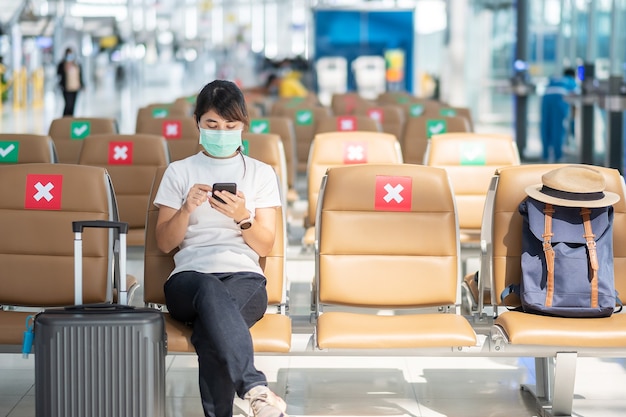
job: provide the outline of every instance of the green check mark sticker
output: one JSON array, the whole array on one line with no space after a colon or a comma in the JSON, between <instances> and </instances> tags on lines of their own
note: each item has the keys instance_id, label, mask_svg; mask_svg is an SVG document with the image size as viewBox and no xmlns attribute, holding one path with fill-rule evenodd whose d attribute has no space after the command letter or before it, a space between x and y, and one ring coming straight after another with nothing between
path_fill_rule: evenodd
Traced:
<instances>
[{"instance_id":1,"label":"green check mark sticker","mask_svg":"<svg viewBox=\"0 0 626 417\"><path fill-rule=\"evenodd\" d=\"M70 138L74 140L82 140L90 135L91 122L87 121L72 121L70 127Z\"/></svg>"},{"instance_id":2,"label":"green check mark sticker","mask_svg":"<svg viewBox=\"0 0 626 417\"><path fill-rule=\"evenodd\" d=\"M313 124L313 112L310 110L300 110L296 112L296 124L304 126L309 126Z\"/></svg>"},{"instance_id":3,"label":"green check mark sticker","mask_svg":"<svg viewBox=\"0 0 626 417\"><path fill-rule=\"evenodd\" d=\"M266 119L253 119L252 121L251 119L250 130L253 133L269 133L270 131L270 124L268 120Z\"/></svg>"},{"instance_id":4,"label":"green check mark sticker","mask_svg":"<svg viewBox=\"0 0 626 417\"><path fill-rule=\"evenodd\" d=\"M18 163L19 146L19 142L15 141L0 141L0 163Z\"/></svg>"},{"instance_id":5,"label":"green check mark sticker","mask_svg":"<svg viewBox=\"0 0 626 417\"><path fill-rule=\"evenodd\" d=\"M455 109L449 108L443 108L439 110L440 116L447 117L453 117L457 115L457 111Z\"/></svg>"},{"instance_id":6,"label":"green check mark sticker","mask_svg":"<svg viewBox=\"0 0 626 417\"><path fill-rule=\"evenodd\" d=\"M304 98L300 97L293 97L286 105L286 107L291 108L297 107L299 105L304 101Z\"/></svg>"},{"instance_id":7,"label":"green check mark sticker","mask_svg":"<svg viewBox=\"0 0 626 417\"><path fill-rule=\"evenodd\" d=\"M164 118L168 116L169 114L169 110L166 108L155 108L153 109L152 110L152 117L155 118Z\"/></svg>"},{"instance_id":8,"label":"green check mark sticker","mask_svg":"<svg viewBox=\"0 0 626 417\"><path fill-rule=\"evenodd\" d=\"M422 104L414 104L409 107L409 111L410 117L417 117L421 116L424 112L424 105Z\"/></svg>"},{"instance_id":9,"label":"green check mark sticker","mask_svg":"<svg viewBox=\"0 0 626 417\"><path fill-rule=\"evenodd\" d=\"M428 119L426 125L426 131L428 139L434 135L445 133L447 129L447 124L445 120L439 119Z\"/></svg>"},{"instance_id":10,"label":"green check mark sticker","mask_svg":"<svg viewBox=\"0 0 626 417\"><path fill-rule=\"evenodd\" d=\"M463 165L483 166L486 165L486 143L465 143L460 145L460 164Z\"/></svg>"}]
</instances>

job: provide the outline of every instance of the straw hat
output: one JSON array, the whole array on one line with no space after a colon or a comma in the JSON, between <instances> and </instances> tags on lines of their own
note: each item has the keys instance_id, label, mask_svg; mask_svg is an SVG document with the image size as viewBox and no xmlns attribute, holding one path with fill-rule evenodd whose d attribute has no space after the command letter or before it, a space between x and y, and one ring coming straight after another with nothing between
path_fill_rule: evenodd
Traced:
<instances>
[{"instance_id":1,"label":"straw hat","mask_svg":"<svg viewBox=\"0 0 626 417\"><path fill-rule=\"evenodd\" d=\"M535 200L556 205L568 207L587 207L592 208L610 206L619 201L620 195L605 190L605 179L602 173L590 167L581 165L567 165L545 173L542 177L542 183L530 186L525 189L527 195Z\"/></svg>"}]
</instances>

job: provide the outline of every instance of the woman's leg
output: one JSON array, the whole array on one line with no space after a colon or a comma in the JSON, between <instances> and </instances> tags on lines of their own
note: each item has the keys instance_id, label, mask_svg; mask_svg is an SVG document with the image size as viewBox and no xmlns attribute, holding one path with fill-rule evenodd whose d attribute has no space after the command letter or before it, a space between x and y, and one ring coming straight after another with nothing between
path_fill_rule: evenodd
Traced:
<instances>
[{"instance_id":1,"label":"woman's leg","mask_svg":"<svg viewBox=\"0 0 626 417\"><path fill-rule=\"evenodd\" d=\"M221 274L204 274L190 271L177 274L169 279L165 286L165 291L168 308L173 317L182 321L194 321L194 329L192 340L199 357L200 386L205 416L220 416L232 414L232 401L235 390L241 397L254 386L267 384L265 376L254 368L252 342L248 328L262 317L267 305L264 276L253 273Z\"/></svg>"}]
</instances>

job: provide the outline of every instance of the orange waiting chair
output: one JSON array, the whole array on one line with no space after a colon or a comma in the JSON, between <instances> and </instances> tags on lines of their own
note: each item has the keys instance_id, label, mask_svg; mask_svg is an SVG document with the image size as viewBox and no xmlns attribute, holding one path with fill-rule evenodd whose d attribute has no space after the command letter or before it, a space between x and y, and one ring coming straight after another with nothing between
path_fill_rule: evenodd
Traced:
<instances>
[{"instance_id":1,"label":"orange waiting chair","mask_svg":"<svg viewBox=\"0 0 626 417\"><path fill-rule=\"evenodd\" d=\"M0 133L0 166L3 164L28 163L57 163L58 159L54 143L50 136L46 135L11 133Z\"/></svg>"},{"instance_id":2,"label":"orange waiting chair","mask_svg":"<svg viewBox=\"0 0 626 417\"><path fill-rule=\"evenodd\" d=\"M260 261L267 280L268 309L264 317L250 329L255 352L283 353L291 351L291 320L287 314L287 298L285 270L286 230L282 209L278 209L276 241L271 253ZM159 250L156 244L155 230L158 213L158 208L150 203L146 220L146 235L144 265L144 300L147 305L165 307L165 299L163 286L174 266L173 256L176 250L166 254ZM170 317L165 311L168 353L196 353L190 341L192 328ZM155 177L149 202L153 202L165 169L164 167L159 169Z\"/></svg>"},{"instance_id":3,"label":"orange waiting chair","mask_svg":"<svg viewBox=\"0 0 626 417\"><path fill-rule=\"evenodd\" d=\"M101 118L89 117L85 118L71 117L63 117L52 120L49 130L48 135L53 139L60 163L67 163L76 164L78 160L83 141L88 136L96 134L118 134L118 129L117 120L109 118Z\"/></svg>"},{"instance_id":4,"label":"orange waiting chair","mask_svg":"<svg viewBox=\"0 0 626 417\"><path fill-rule=\"evenodd\" d=\"M109 175L105 168L68 164L46 163L9 164L0 168L0 248L0 307L0 352L21 352L23 335L28 322L27 317L46 307L74 305L74 236L71 222L81 220L98 220L117 221L116 201ZM115 244L117 240L112 230L87 228L83 234L83 262L85 273L83 277L83 302L87 304L111 302L119 265L116 258Z\"/></svg>"},{"instance_id":5,"label":"orange waiting chair","mask_svg":"<svg viewBox=\"0 0 626 417\"><path fill-rule=\"evenodd\" d=\"M402 156L399 143L393 135L381 132L330 132L316 135L311 147L308 164L308 187L307 191L308 199L308 214L305 222L306 230L303 239L303 245L308 248L312 247L315 242L315 215L321 181L327 169L331 167L345 165L375 163L402 163Z\"/></svg>"},{"instance_id":6,"label":"orange waiting chair","mask_svg":"<svg viewBox=\"0 0 626 417\"><path fill-rule=\"evenodd\" d=\"M114 135L95 135L85 140L80 154L78 163L84 165L98 166L106 168L112 180L116 195L119 211L120 220L127 223L129 227L127 240L128 246L143 246L145 241L145 224L146 210L153 179L158 167L168 165L170 161L166 142L164 138L158 135L140 134L118 134Z\"/></svg>"},{"instance_id":7,"label":"orange waiting chair","mask_svg":"<svg viewBox=\"0 0 626 417\"><path fill-rule=\"evenodd\" d=\"M398 350L410 355L411 349L426 348L441 352L465 351L478 345L477 337L469 321L458 312L460 301L460 276L458 228L454 199L447 175L444 169L406 164L365 164L329 168L323 178L318 203L316 229L314 315L316 321L315 346L330 353L354 349L363 351Z\"/></svg>"},{"instance_id":8,"label":"orange waiting chair","mask_svg":"<svg viewBox=\"0 0 626 417\"><path fill-rule=\"evenodd\" d=\"M508 297L500 301L500 294L508 285L519 284L521 273L522 218L518 211L519 204L526 196L524 189L530 185L540 183L542 174L563 165L551 164L527 164L498 169L490 186L491 204L486 207L485 221L489 223L490 233L486 234L485 253L486 266L481 268L479 275L480 289L486 281L491 283L491 298L494 320L490 336L493 351L504 356L535 356L536 387L525 387L535 395L539 406L549 416L572 416L572 411L577 357L582 356L623 358L626 347L626 313L617 313L605 318L563 318L507 310L519 305L516 297ZM606 181L606 189L619 195L622 199L614 205L613 236L614 248L615 287L619 294L626 294L626 203L623 178L617 170L603 167L593 167L604 174Z\"/></svg>"}]
</instances>

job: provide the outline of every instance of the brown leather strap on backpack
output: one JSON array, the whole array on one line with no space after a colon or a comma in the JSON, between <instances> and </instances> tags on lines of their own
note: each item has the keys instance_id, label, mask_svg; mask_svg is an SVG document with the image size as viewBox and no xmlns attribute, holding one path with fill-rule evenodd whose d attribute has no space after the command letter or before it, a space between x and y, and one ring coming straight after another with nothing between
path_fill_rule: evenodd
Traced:
<instances>
[{"instance_id":1,"label":"brown leather strap on backpack","mask_svg":"<svg viewBox=\"0 0 626 417\"><path fill-rule=\"evenodd\" d=\"M546 259L547 274L546 281L546 295L545 306L550 307L552 306L554 291L554 268L555 254L551 243L551 239L553 235L552 230L552 216L555 211L552 204L546 203L543 211L544 213L544 232L542 236L543 240L543 248Z\"/></svg>"},{"instance_id":2,"label":"brown leather strap on backpack","mask_svg":"<svg viewBox=\"0 0 626 417\"><path fill-rule=\"evenodd\" d=\"M580 213L583 219L584 231L583 237L585 238L588 251L588 255L590 266L592 270L591 285L591 307L598 308L598 276L599 264L597 256L595 237L593 233L590 218L590 214L591 210L588 208L582 208Z\"/></svg>"}]
</instances>

